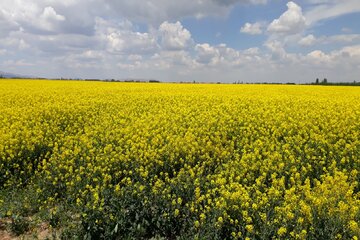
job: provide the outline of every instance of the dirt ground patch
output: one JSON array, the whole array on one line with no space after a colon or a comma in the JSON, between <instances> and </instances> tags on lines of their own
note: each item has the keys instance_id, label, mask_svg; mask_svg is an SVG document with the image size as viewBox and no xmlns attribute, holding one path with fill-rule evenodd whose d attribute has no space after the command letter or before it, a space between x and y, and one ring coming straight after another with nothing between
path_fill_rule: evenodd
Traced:
<instances>
[{"instance_id":1,"label":"dirt ground patch","mask_svg":"<svg viewBox=\"0 0 360 240\"><path fill-rule=\"evenodd\" d=\"M7 226L7 221L5 220L1 220L0 218L0 240L22 240L39 239L37 240L53 239L52 231L49 228L48 224L44 223L43 223L36 227L32 229L28 232L22 235L18 236L10 232L6 226Z\"/></svg>"}]
</instances>

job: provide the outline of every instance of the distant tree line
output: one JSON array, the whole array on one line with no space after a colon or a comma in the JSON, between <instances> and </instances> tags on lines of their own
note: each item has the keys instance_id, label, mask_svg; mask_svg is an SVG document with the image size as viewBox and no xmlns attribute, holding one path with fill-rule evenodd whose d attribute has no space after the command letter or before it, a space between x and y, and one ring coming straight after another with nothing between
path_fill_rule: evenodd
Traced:
<instances>
[{"instance_id":1,"label":"distant tree line","mask_svg":"<svg viewBox=\"0 0 360 240\"><path fill-rule=\"evenodd\" d=\"M232 83L234 84L262 84L277 85L296 85L296 83L292 82L288 82L284 83L280 82L245 82L245 83L242 81L238 81L236 82L236 81Z\"/></svg>"},{"instance_id":2,"label":"distant tree line","mask_svg":"<svg viewBox=\"0 0 360 240\"><path fill-rule=\"evenodd\" d=\"M325 79L324 77L324 79L320 81L318 77L315 81L316 82L311 83L311 85L322 85L339 86L360 86L360 82L355 81L355 80L352 82L329 82L326 77Z\"/></svg>"}]
</instances>

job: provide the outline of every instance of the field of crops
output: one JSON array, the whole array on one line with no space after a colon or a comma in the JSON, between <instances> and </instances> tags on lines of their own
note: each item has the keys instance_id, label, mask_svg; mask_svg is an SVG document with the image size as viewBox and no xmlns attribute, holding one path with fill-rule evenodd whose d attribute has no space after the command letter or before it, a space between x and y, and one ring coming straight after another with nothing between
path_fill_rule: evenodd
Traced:
<instances>
[{"instance_id":1,"label":"field of crops","mask_svg":"<svg viewBox=\"0 0 360 240\"><path fill-rule=\"evenodd\" d=\"M35 230L39 224L46 223L64 239L80 238L91 239L147 239L151 238L186 239L356 239L360 237L360 98L360 87L350 87L266 85L165 84L48 81L0 80L0 217L14 233Z\"/></svg>"}]
</instances>

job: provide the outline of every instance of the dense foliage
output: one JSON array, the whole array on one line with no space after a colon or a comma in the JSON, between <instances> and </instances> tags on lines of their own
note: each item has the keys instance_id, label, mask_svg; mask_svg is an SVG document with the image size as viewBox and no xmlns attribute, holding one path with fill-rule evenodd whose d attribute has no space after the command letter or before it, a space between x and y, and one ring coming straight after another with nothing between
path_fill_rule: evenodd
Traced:
<instances>
[{"instance_id":1,"label":"dense foliage","mask_svg":"<svg viewBox=\"0 0 360 240\"><path fill-rule=\"evenodd\" d=\"M219 239L229 238L238 239L348 239L360 237L360 190L360 88L348 87L249 85L161 84L0 80L0 218L11 219L14 227L21 227L21 221L45 221L61 231L61 238L116 239L162 237L168 239L182 238Z\"/></svg>"}]
</instances>

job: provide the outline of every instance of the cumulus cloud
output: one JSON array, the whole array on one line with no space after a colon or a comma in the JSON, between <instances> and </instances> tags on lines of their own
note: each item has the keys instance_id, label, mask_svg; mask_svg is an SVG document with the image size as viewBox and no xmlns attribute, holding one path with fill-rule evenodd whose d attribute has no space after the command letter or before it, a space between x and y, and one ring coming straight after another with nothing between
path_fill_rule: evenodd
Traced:
<instances>
[{"instance_id":1,"label":"cumulus cloud","mask_svg":"<svg viewBox=\"0 0 360 240\"><path fill-rule=\"evenodd\" d=\"M163 51L159 53L152 56L150 64L151 65L158 68L163 69L182 67L183 70L187 69L192 69L198 67L198 63L193 59L189 52L181 50L182 51Z\"/></svg>"},{"instance_id":2,"label":"cumulus cloud","mask_svg":"<svg viewBox=\"0 0 360 240\"><path fill-rule=\"evenodd\" d=\"M53 7L49 6L48 6L46 8L45 6L43 13L39 17L45 20L52 21L64 21L65 19L65 17L59 14L57 14Z\"/></svg>"},{"instance_id":3,"label":"cumulus cloud","mask_svg":"<svg viewBox=\"0 0 360 240\"><path fill-rule=\"evenodd\" d=\"M214 47L209 45L208 43L203 43L205 44L197 44L195 47L195 49L197 53L197 61L200 63L207 64L212 63L216 64L219 60L220 54L219 50Z\"/></svg>"},{"instance_id":4,"label":"cumulus cloud","mask_svg":"<svg viewBox=\"0 0 360 240\"><path fill-rule=\"evenodd\" d=\"M42 29L50 31L55 31L58 23L61 22L65 21L66 18L62 15L58 14L54 9L54 8L50 6L46 6L38 19L38 27L39 25Z\"/></svg>"},{"instance_id":5,"label":"cumulus cloud","mask_svg":"<svg viewBox=\"0 0 360 240\"><path fill-rule=\"evenodd\" d=\"M225 44L221 44L213 46L207 43L199 44L195 45L196 57L196 61L201 64L205 66L217 67L221 66L223 68L231 68L236 67L236 68L248 66L256 64L261 60L259 48L251 48L241 51L229 47Z\"/></svg>"},{"instance_id":6,"label":"cumulus cloud","mask_svg":"<svg viewBox=\"0 0 360 240\"><path fill-rule=\"evenodd\" d=\"M257 23L245 23L243 27L241 27L240 32L249 34L254 35L262 34L263 32L263 24L259 22L255 22Z\"/></svg>"},{"instance_id":7,"label":"cumulus cloud","mask_svg":"<svg viewBox=\"0 0 360 240\"><path fill-rule=\"evenodd\" d=\"M153 53L158 47L156 37L149 33L145 32L138 32L133 30L133 26L130 21L126 20L120 22L116 22L107 21L101 18L97 18L95 27L97 35L101 43L105 44L105 48L111 53L126 54L146 54Z\"/></svg>"},{"instance_id":8,"label":"cumulus cloud","mask_svg":"<svg viewBox=\"0 0 360 240\"><path fill-rule=\"evenodd\" d=\"M309 46L313 45L316 41L316 37L315 39L314 35L310 34L302 38L301 39L299 42L300 45L305 46Z\"/></svg>"},{"instance_id":9,"label":"cumulus cloud","mask_svg":"<svg viewBox=\"0 0 360 240\"><path fill-rule=\"evenodd\" d=\"M192 42L191 33L186 29L182 26L182 24L178 21L175 23L170 23L166 21L160 25L159 29L160 39L162 47L166 50L182 50L187 48Z\"/></svg>"},{"instance_id":10,"label":"cumulus cloud","mask_svg":"<svg viewBox=\"0 0 360 240\"><path fill-rule=\"evenodd\" d=\"M296 34L301 32L305 29L306 25L306 20L302 12L302 8L294 2L291 1L287 3L287 5L288 9L277 19L273 20L267 29L269 33L288 35Z\"/></svg>"},{"instance_id":11,"label":"cumulus cloud","mask_svg":"<svg viewBox=\"0 0 360 240\"><path fill-rule=\"evenodd\" d=\"M57 13L55 9L51 6L42 5L38 3L30 1L24 1L18 0L11 2L7 0L3 0L0 4L2 14L2 18L5 18L7 22L17 25L23 29L31 32L40 30L51 31L55 30L57 23L65 20L65 17Z\"/></svg>"},{"instance_id":12,"label":"cumulus cloud","mask_svg":"<svg viewBox=\"0 0 360 240\"><path fill-rule=\"evenodd\" d=\"M320 64L322 65L331 63L332 57L333 56L328 55L323 52L319 50L316 50L311 52L306 55L307 59L310 60L311 63L316 64Z\"/></svg>"},{"instance_id":13,"label":"cumulus cloud","mask_svg":"<svg viewBox=\"0 0 360 240\"><path fill-rule=\"evenodd\" d=\"M109 15L110 11L105 4L97 0L92 1L82 0L73 1L68 0L64 1L46 0L40 0L36 1L32 0L27 1L23 0L2 0L0 3L0 21L5 18L7 25L18 26L14 31L21 29L26 32L37 34L50 34L72 33L85 34L89 35L93 34L93 29L95 21L95 17L99 15Z\"/></svg>"},{"instance_id":14,"label":"cumulus cloud","mask_svg":"<svg viewBox=\"0 0 360 240\"><path fill-rule=\"evenodd\" d=\"M284 48L282 43L278 41L269 41L265 43L264 46L271 52L274 59L281 59L285 57L287 53L286 52Z\"/></svg>"},{"instance_id":15,"label":"cumulus cloud","mask_svg":"<svg viewBox=\"0 0 360 240\"><path fill-rule=\"evenodd\" d=\"M341 49L338 53L338 55L349 57L356 57L359 63L360 63L360 45L355 45L351 46L347 46Z\"/></svg>"},{"instance_id":16,"label":"cumulus cloud","mask_svg":"<svg viewBox=\"0 0 360 240\"><path fill-rule=\"evenodd\" d=\"M320 36L316 37L312 34L310 34L306 36L301 38L298 43L302 46L325 45L328 44L348 45L349 44L360 44L360 34L343 34L328 36Z\"/></svg>"},{"instance_id":17,"label":"cumulus cloud","mask_svg":"<svg viewBox=\"0 0 360 240\"><path fill-rule=\"evenodd\" d=\"M270 51L271 55L270 55L272 60L279 63L280 64L289 64L294 63L298 61L298 56L295 54L289 53L287 52L283 43L284 42L282 42L278 40L269 40L263 45Z\"/></svg>"},{"instance_id":18,"label":"cumulus cloud","mask_svg":"<svg viewBox=\"0 0 360 240\"><path fill-rule=\"evenodd\" d=\"M110 32L105 36L108 44L108 49L110 52L131 53L145 53L154 51L157 47L155 38L148 33L133 32L123 31L117 31L113 32Z\"/></svg>"},{"instance_id":19,"label":"cumulus cloud","mask_svg":"<svg viewBox=\"0 0 360 240\"><path fill-rule=\"evenodd\" d=\"M325 69L342 80L341 78L349 77L350 75L354 76L352 72L349 72L349 70L356 71L356 67L360 65L360 45L353 45L351 46L347 46L337 50L332 51L327 53L323 51L319 50L315 50L309 53L302 58L302 61L305 66L311 66L315 69L317 68L321 69Z\"/></svg>"}]
</instances>

